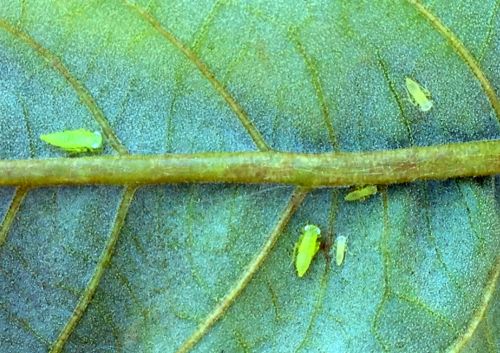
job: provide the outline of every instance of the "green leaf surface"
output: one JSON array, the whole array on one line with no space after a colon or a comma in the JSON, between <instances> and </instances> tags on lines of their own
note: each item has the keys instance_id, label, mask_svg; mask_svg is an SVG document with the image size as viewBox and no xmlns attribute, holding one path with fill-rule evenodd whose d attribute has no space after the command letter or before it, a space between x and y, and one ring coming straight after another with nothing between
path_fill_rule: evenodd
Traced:
<instances>
[{"instance_id":1,"label":"green leaf surface","mask_svg":"<svg viewBox=\"0 0 500 353\"><path fill-rule=\"evenodd\" d=\"M320 189L308 192L277 185L159 185L138 188L85 186L29 189L1 188L0 198L0 352L78 352L500 352L500 304L498 287L500 238L500 177L423 182L383 187L379 193L362 202L344 202L345 189ZM81 1L17 0L0 2L0 159L65 157L65 153L41 142L39 134L78 128L103 131L106 138L103 154L143 154L267 150L307 152L380 150L500 138L498 94L500 90L500 2L492 0L428 1L421 5L412 1L223 1L97 0ZM293 247L305 223L319 225L324 245L304 278L297 277L291 264ZM430 90L435 106L425 114L407 100L404 81L408 75ZM336 267L328 250L337 234L348 237L348 250L343 266Z\"/></svg>"}]
</instances>

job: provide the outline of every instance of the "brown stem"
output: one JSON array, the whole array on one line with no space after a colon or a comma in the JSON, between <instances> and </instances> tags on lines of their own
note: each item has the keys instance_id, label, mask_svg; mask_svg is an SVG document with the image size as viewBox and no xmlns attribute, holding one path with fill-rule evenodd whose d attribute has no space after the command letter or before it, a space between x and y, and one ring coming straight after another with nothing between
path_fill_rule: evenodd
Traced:
<instances>
[{"instance_id":1,"label":"brown stem","mask_svg":"<svg viewBox=\"0 0 500 353\"><path fill-rule=\"evenodd\" d=\"M120 184L203 183L280 183L311 187L401 183L424 179L445 179L455 177L480 176L500 174L500 140L494 140L382 151L364 152L309 154L270 152L203 153L195 154L143 155L47 159L43 160L0 160L0 186L13 185L26 186L96 184Z\"/></svg>"}]
</instances>

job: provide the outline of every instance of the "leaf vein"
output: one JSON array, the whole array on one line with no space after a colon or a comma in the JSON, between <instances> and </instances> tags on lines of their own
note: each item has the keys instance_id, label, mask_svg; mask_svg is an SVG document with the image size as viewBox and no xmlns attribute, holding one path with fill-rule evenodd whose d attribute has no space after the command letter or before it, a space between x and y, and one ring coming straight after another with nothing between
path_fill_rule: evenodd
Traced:
<instances>
[{"instance_id":1,"label":"leaf vein","mask_svg":"<svg viewBox=\"0 0 500 353\"><path fill-rule=\"evenodd\" d=\"M379 246L383 264L382 273L383 271L383 289L380 301L377 306L375 312L371 327L371 331L380 347L384 352L388 352L389 350L387 343L382 336L379 329L379 324L383 309L391 294L391 291L389 286L390 278L389 279L390 256L387 244L390 234L390 223L388 211L388 199L387 190L382 191L383 211L383 219L384 227L381 239L380 240Z\"/></svg>"},{"instance_id":2,"label":"leaf vein","mask_svg":"<svg viewBox=\"0 0 500 353\"><path fill-rule=\"evenodd\" d=\"M121 155L127 154L126 148L121 144L102 111L98 106L88 90L69 70L64 64L62 60L48 49L43 46L33 38L26 33L2 19L0 19L0 28L4 30L31 47L35 52L46 60L54 69L60 73L63 77L73 88L80 99L87 107L96 121L101 127L105 135L114 149Z\"/></svg>"},{"instance_id":3,"label":"leaf vein","mask_svg":"<svg viewBox=\"0 0 500 353\"><path fill-rule=\"evenodd\" d=\"M322 116L327 129L330 142L334 150L338 151L339 149L337 138L330 114L328 105L324 93L318 69L313 57L308 54L303 44L299 39L296 29L291 28L288 32L289 37L295 46L297 51L302 58L305 64L311 80L317 99L319 103Z\"/></svg>"},{"instance_id":4,"label":"leaf vein","mask_svg":"<svg viewBox=\"0 0 500 353\"><path fill-rule=\"evenodd\" d=\"M245 111L222 83L218 80L216 76L204 62L198 57L194 51L183 43L171 32L165 27L152 15L144 9L126 0L122 0L124 4L140 16L144 20L150 24L157 32L176 48L192 63L196 66L202 75L211 83L214 88L223 98L236 115L260 151L268 151L271 149L267 144L261 134L250 119Z\"/></svg>"},{"instance_id":5,"label":"leaf vein","mask_svg":"<svg viewBox=\"0 0 500 353\"><path fill-rule=\"evenodd\" d=\"M24 199L29 189L25 187L17 187L16 190L2 223L0 226L0 248L4 245L13 222L22 202Z\"/></svg>"},{"instance_id":6,"label":"leaf vein","mask_svg":"<svg viewBox=\"0 0 500 353\"><path fill-rule=\"evenodd\" d=\"M130 205L133 199L137 187L127 187L122 198L121 198L114 224L107 243L102 252L93 274L82 294L72 314L54 342L49 353L60 353L72 333L89 305L97 289L101 279L104 274L106 269L110 262Z\"/></svg>"},{"instance_id":7,"label":"leaf vein","mask_svg":"<svg viewBox=\"0 0 500 353\"><path fill-rule=\"evenodd\" d=\"M500 276L500 256L497 256L496 262L490 274L490 277L488 281L480 304L477 310L472 317L466 328L465 332L456 339L450 347L449 346L445 353L458 353L462 351L472 339L479 325L486 317L487 310L495 295L495 293L498 288L498 284Z\"/></svg>"},{"instance_id":8,"label":"leaf vein","mask_svg":"<svg viewBox=\"0 0 500 353\"><path fill-rule=\"evenodd\" d=\"M407 0L410 4L414 6L417 11L432 24L432 25L452 46L459 55L465 62L479 81L496 114L498 122L500 122L500 101L496 95L494 89L479 64L471 53L454 33L449 28L445 26L437 16L432 13L423 5L417 0Z\"/></svg>"},{"instance_id":9,"label":"leaf vein","mask_svg":"<svg viewBox=\"0 0 500 353\"><path fill-rule=\"evenodd\" d=\"M248 285L258 270L259 270L271 251L283 230L288 223L294 213L304 199L308 192L308 189L298 188L294 193L276 225L272 231L269 237L261 249L248 266L246 270L214 310L208 314L191 336L178 348L177 353L186 353L200 341L209 330L222 316L229 308Z\"/></svg>"}]
</instances>

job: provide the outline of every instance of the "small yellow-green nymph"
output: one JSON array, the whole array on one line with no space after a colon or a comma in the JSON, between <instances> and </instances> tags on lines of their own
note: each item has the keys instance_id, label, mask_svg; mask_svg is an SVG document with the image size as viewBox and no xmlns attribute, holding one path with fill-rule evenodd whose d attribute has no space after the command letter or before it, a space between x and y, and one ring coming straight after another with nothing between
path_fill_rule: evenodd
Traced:
<instances>
[{"instance_id":1,"label":"small yellow-green nymph","mask_svg":"<svg viewBox=\"0 0 500 353\"><path fill-rule=\"evenodd\" d=\"M377 193L377 186L375 185L369 185L367 186L366 186L348 193L344 198L346 201L350 201L363 200L368 197Z\"/></svg>"},{"instance_id":2,"label":"small yellow-green nymph","mask_svg":"<svg viewBox=\"0 0 500 353\"><path fill-rule=\"evenodd\" d=\"M413 105L418 106L422 112L427 112L432 108L433 104L432 100L430 98L431 96L429 91L418 83L412 79L407 76L405 80L406 88L409 98Z\"/></svg>"},{"instance_id":3,"label":"small yellow-green nymph","mask_svg":"<svg viewBox=\"0 0 500 353\"><path fill-rule=\"evenodd\" d=\"M318 251L320 246L320 230L317 226L313 225L306 225L303 230L303 232L295 246L295 250L296 254L295 259L295 265L298 277L301 277L305 274L309 267L315 255Z\"/></svg>"},{"instance_id":4,"label":"small yellow-green nymph","mask_svg":"<svg viewBox=\"0 0 500 353\"><path fill-rule=\"evenodd\" d=\"M341 266L344 260L347 249L347 237L343 236L338 236L335 241L336 249L336 262L337 266Z\"/></svg>"},{"instance_id":5,"label":"small yellow-green nymph","mask_svg":"<svg viewBox=\"0 0 500 353\"><path fill-rule=\"evenodd\" d=\"M97 131L93 132L85 129L78 129L74 130L66 130L64 131L40 135L41 140L49 144L60 148L68 152L73 153L94 152L102 148L103 140L101 133Z\"/></svg>"}]
</instances>

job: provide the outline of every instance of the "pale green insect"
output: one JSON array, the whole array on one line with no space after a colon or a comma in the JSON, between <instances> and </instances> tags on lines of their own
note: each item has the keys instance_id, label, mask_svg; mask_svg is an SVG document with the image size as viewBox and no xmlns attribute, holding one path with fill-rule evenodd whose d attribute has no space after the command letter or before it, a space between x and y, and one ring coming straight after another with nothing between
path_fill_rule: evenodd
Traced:
<instances>
[{"instance_id":1,"label":"pale green insect","mask_svg":"<svg viewBox=\"0 0 500 353\"><path fill-rule=\"evenodd\" d=\"M369 185L367 186L366 186L348 193L344 198L346 201L350 201L363 200L368 197L377 193L377 186L375 185Z\"/></svg>"},{"instance_id":2,"label":"pale green insect","mask_svg":"<svg viewBox=\"0 0 500 353\"><path fill-rule=\"evenodd\" d=\"M433 103L431 99L430 100L431 95L429 91L418 83L412 79L407 76L405 80L407 93L409 98L413 105L418 106L422 112L427 112L433 107Z\"/></svg>"},{"instance_id":3,"label":"pale green insect","mask_svg":"<svg viewBox=\"0 0 500 353\"><path fill-rule=\"evenodd\" d=\"M103 140L101 133L97 131L93 132L85 129L78 129L74 130L66 130L64 131L40 135L41 140L49 144L60 148L68 152L73 153L94 152L102 148Z\"/></svg>"},{"instance_id":4,"label":"pale green insect","mask_svg":"<svg viewBox=\"0 0 500 353\"><path fill-rule=\"evenodd\" d=\"M298 276L301 277L303 276L310 266L312 260L318 251L320 246L320 230L317 226L313 225L306 225L298 241L295 245L294 254L296 271Z\"/></svg>"},{"instance_id":5,"label":"pale green insect","mask_svg":"<svg viewBox=\"0 0 500 353\"><path fill-rule=\"evenodd\" d=\"M337 266L341 266L344 260L346 252L347 252L347 237L343 236L338 236L335 241L336 245L336 262Z\"/></svg>"}]
</instances>

